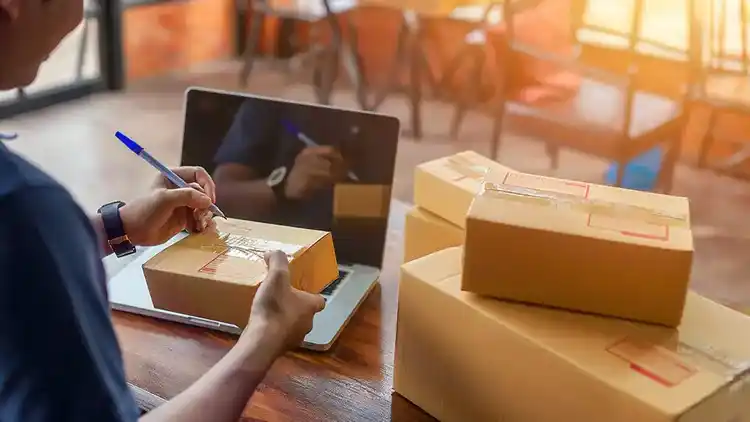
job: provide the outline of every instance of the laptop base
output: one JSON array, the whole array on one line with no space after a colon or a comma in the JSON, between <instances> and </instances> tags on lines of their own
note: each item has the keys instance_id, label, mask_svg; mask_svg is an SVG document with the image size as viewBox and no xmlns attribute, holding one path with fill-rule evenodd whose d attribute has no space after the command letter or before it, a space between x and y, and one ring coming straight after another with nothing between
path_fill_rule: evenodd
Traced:
<instances>
[{"instance_id":1,"label":"laptop base","mask_svg":"<svg viewBox=\"0 0 750 422\"><path fill-rule=\"evenodd\" d=\"M160 251L187 235L182 232L163 245L141 249L135 254L119 259L113 255L104 258L103 262L107 272L110 304L114 310L215 330L236 335L242 332L236 325L154 308L141 266ZM339 267L343 276L338 283L325 290L322 295L326 298L326 306L324 310L315 315L311 332L306 337L301 347L317 351L326 351L330 349L352 316L373 289L379 278L380 270L376 268L354 264Z\"/></svg>"}]
</instances>

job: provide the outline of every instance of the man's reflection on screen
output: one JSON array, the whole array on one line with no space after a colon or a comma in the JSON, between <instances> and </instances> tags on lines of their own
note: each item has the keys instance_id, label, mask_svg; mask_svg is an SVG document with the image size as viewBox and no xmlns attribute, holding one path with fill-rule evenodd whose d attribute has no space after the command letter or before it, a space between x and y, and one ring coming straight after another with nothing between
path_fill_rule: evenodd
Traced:
<instances>
[{"instance_id":1,"label":"man's reflection on screen","mask_svg":"<svg viewBox=\"0 0 750 422\"><path fill-rule=\"evenodd\" d=\"M308 114L310 109L279 102L246 100L240 107L214 158L216 166L214 176L217 186L217 201L226 214L238 218L301 227L331 230L333 199L333 186L337 183L355 183L349 177L351 164L345 157L347 143L351 141L354 134L350 126L339 122L325 121Z\"/></svg>"}]
</instances>

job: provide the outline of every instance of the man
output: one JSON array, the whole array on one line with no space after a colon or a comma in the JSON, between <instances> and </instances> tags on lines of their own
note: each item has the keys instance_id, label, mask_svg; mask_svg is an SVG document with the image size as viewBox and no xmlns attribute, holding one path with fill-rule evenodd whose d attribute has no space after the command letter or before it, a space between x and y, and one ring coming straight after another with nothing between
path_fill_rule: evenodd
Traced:
<instances>
[{"instance_id":1,"label":"man","mask_svg":"<svg viewBox=\"0 0 750 422\"><path fill-rule=\"evenodd\" d=\"M135 421L139 413L126 385L121 354L110 319L101 255L128 252L133 245L157 245L183 229L204 230L211 224L207 208L215 198L215 184L201 168L180 168L175 171L195 188L173 189L161 178L153 193L124 205L115 203L103 207L98 215L87 217L63 188L43 172L0 145L0 345L0 421ZM301 341L311 328L313 315L324 307L322 298L292 289L288 277L288 265L284 254L277 252L266 255L269 273L255 297L250 324L233 348L220 362L184 393L142 418L151 421L237 421L245 405L277 356ZM82 0L0 0L0 50L4 59L0 71L0 89L10 89L32 83L41 63L82 18Z\"/></svg>"},{"instance_id":2,"label":"man","mask_svg":"<svg viewBox=\"0 0 750 422\"><path fill-rule=\"evenodd\" d=\"M312 109L281 102L258 99L248 99L239 107L234 120L216 154L214 176L217 186L217 204L229 215L272 223L326 230L331 230L333 199L333 185L347 179L347 162L341 154L356 135L343 121L330 121L331 110L327 110L328 119L320 119L308 112ZM297 137L300 132L314 141L318 146L308 146Z\"/></svg>"}]
</instances>

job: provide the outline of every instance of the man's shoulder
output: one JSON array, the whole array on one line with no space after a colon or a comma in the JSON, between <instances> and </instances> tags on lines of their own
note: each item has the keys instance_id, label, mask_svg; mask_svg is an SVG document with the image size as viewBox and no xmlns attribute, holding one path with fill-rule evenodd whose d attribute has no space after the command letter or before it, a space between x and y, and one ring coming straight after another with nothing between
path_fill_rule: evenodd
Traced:
<instances>
[{"instance_id":1,"label":"man's shoulder","mask_svg":"<svg viewBox=\"0 0 750 422\"><path fill-rule=\"evenodd\" d=\"M13 195L31 188L51 188L64 190L54 179L30 162L18 155L8 150L6 146L0 145L0 201L5 197Z\"/></svg>"},{"instance_id":2,"label":"man's shoulder","mask_svg":"<svg viewBox=\"0 0 750 422\"><path fill-rule=\"evenodd\" d=\"M0 230L0 237L6 241L21 237L25 239L35 232L45 240L36 246L43 247L44 243L58 240L62 242L75 240L87 243L95 242L95 235L85 214L68 191L39 168L0 145L0 215L7 224Z\"/></svg>"}]
</instances>

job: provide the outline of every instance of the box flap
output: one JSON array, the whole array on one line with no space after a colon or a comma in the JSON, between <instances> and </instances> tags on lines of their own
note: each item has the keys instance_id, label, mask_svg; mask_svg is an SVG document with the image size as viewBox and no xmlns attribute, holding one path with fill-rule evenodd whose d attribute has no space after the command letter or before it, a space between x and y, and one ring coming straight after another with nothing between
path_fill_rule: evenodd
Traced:
<instances>
[{"instance_id":1,"label":"box flap","mask_svg":"<svg viewBox=\"0 0 750 422\"><path fill-rule=\"evenodd\" d=\"M691 292L688 296L684 320L677 330L612 318L602 317L496 300L461 291L460 276L462 248L456 246L405 264L402 269L412 276L467 304L506 329L510 330L543 348L591 377L656 409L667 415L676 416L682 414L732 382L750 366L750 337L736 335L750 330L750 318L733 311Z\"/></svg>"},{"instance_id":2,"label":"box flap","mask_svg":"<svg viewBox=\"0 0 750 422\"><path fill-rule=\"evenodd\" d=\"M494 161L473 151L464 151L457 154L420 164L418 167L421 170L453 183L465 190L474 194L478 193L479 183L490 168L503 167Z\"/></svg>"}]
</instances>

